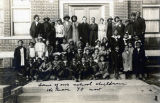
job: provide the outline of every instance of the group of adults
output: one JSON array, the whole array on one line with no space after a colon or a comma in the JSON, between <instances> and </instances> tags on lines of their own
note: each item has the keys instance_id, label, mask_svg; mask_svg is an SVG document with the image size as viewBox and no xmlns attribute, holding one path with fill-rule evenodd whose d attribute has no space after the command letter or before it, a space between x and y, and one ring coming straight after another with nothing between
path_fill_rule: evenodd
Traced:
<instances>
[{"instance_id":1,"label":"group of adults","mask_svg":"<svg viewBox=\"0 0 160 103\"><path fill-rule=\"evenodd\" d=\"M84 44L89 43L89 45L94 46L95 46L95 41L97 40L102 41L102 40L104 37L108 39L109 40L115 31L116 30L121 37L122 39L125 33L127 33L133 37L136 35L137 36L141 39L142 44L144 44L144 38L146 26L145 24L145 20L140 16L142 14L138 11L136 12L131 13L130 19L125 20L125 22L124 22L117 16L115 16L115 18L110 17L106 20L102 18L100 18L100 22L98 25L95 21L96 18L95 17L91 17L91 24L87 23L87 20L88 18L84 16L81 23L77 22L77 16L75 15L72 16L70 22L70 16L66 15L63 19L64 21L63 23L61 18L60 18L55 21L57 22L50 22L50 18L47 17L43 19L45 21L42 23L39 22L39 16L37 15L34 16L34 20L31 25L30 31L30 35L35 43L37 39L40 35L44 40L48 40L50 43L50 44L54 45L56 40L58 40L60 44L64 38L68 41L70 39L72 39L76 45L78 41L82 41Z\"/></svg>"}]
</instances>

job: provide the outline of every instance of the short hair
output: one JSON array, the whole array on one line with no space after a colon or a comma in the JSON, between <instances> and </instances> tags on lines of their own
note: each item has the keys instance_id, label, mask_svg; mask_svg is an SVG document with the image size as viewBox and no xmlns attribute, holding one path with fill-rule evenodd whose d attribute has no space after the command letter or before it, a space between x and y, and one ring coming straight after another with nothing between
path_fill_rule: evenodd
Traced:
<instances>
[{"instance_id":1,"label":"short hair","mask_svg":"<svg viewBox=\"0 0 160 103\"><path fill-rule=\"evenodd\" d=\"M29 46L31 44L35 45L34 44L33 42L29 42Z\"/></svg>"},{"instance_id":2,"label":"short hair","mask_svg":"<svg viewBox=\"0 0 160 103\"><path fill-rule=\"evenodd\" d=\"M36 14L35 16L34 14L34 21L36 17L40 18L38 17L40 16Z\"/></svg>"},{"instance_id":3,"label":"short hair","mask_svg":"<svg viewBox=\"0 0 160 103\"><path fill-rule=\"evenodd\" d=\"M19 42L23 43L23 40L18 40L18 44Z\"/></svg>"},{"instance_id":4,"label":"short hair","mask_svg":"<svg viewBox=\"0 0 160 103\"><path fill-rule=\"evenodd\" d=\"M119 16L115 16L114 20L115 22L117 18L120 19L120 17Z\"/></svg>"}]
</instances>

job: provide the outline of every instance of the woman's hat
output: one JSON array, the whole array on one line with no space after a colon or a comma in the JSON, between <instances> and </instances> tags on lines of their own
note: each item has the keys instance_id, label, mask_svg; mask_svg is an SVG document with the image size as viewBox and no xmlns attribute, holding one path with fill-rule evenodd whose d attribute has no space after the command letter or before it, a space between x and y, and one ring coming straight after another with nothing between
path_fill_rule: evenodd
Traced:
<instances>
[{"instance_id":1,"label":"woman's hat","mask_svg":"<svg viewBox=\"0 0 160 103\"><path fill-rule=\"evenodd\" d=\"M42 20L46 21L44 20L50 21L50 18L48 17L46 17Z\"/></svg>"},{"instance_id":2,"label":"woman's hat","mask_svg":"<svg viewBox=\"0 0 160 103\"><path fill-rule=\"evenodd\" d=\"M61 18L59 18L55 21L62 21Z\"/></svg>"},{"instance_id":3,"label":"woman's hat","mask_svg":"<svg viewBox=\"0 0 160 103\"><path fill-rule=\"evenodd\" d=\"M74 15L70 18L73 20L74 16L77 20L77 17L78 16Z\"/></svg>"}]
</instances>

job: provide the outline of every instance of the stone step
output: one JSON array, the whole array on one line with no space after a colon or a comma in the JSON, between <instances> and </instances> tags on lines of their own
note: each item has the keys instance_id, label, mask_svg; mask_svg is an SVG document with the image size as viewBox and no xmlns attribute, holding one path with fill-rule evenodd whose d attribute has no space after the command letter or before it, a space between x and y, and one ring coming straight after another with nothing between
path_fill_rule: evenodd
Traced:
<instances>
[{"instance_id":1,"label":"stone step","mask_svg":"<svg viewBox=\"0 0 160 103\"><path fill-rule=\"evenodd\" d=\"M114 95L109 93L108 95L107 93L101 94L83 94L79 95L73 94L63 94L59 95L47 94L28 93L25 93L21 94L18 98L18 103L26 103L24 102L31 103L35 102L44 103L57 103L61 102L66 103L78 103L80 101L82 102L80 103L96 102L94 101L99 102L105 102L110 103L114 102L116 103L121 101L121 103L122 103L123 100L123 103L159 103L154 100L155 99L155 95L151 94L150 95L146 94L127 94L129 95L123 94L114 94Z\"/></svg>"}]
</instances>

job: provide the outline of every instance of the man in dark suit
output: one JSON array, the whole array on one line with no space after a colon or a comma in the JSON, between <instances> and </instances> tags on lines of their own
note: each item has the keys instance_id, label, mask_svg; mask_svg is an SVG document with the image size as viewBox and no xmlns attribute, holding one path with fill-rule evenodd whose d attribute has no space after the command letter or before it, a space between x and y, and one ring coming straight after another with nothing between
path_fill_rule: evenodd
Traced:
<instances>
[{"instance_id":1,"label":"man in dark suit","mask_svg":"<svg viewBox=\"0 0 160 103\"><path fill-rule=\"evenodd\" d=\"M126 32L130 35L131 35L132 38L134 35L134 30L133 25L131 20L127 19L125 22L125 28L124 32L126 33Z\"/></svg>"},{"instance_id":2,"label":"man in dark suit","mask_svg":"<svg viewBox=\"0 0 160 103\"><path fill-rule=\"evenodd\" d=\"M145 35L146 26L144 18L140 17L141 14L138 10L136 13L136 18L135 22L136 32L137 34L140 38L142 42L142 45L144 45L144 41Z\"/></svg>"},{"instance_id":3,"label":"man in dark suit","mask_svg":"<svg viewBox=\"0 0 160 103\"><path fill-rule=\"evenodd\" d=\"M44 21L44 23L42 25L42 37L45 39L49 40L50 34L51 36L51 25L49 21L51 20L49 19L51 18L47 17L43 19Z\"/></svg>"},{"instance_id":4,"label":"man in dark suit","mask_svg":"<svg viewBox=\"0 0 160 103\"><path fill-rule=\"evenodd\" d=\"M26 49L23 45L23 41L21 40L18 41L18 46L19 47L15 48L14 55L14 66L16 70L19 74L23 74L25 77L25 73L26 59Z\"/></svg>"},{"instance_id":5,"label":"man in dark suit","mask_svg":"<svg viewBox=\"0 0 160 103\"><path fill-rule=\"evenodd\" d=\"M39 17L40 16L36 15L34 16L34 20L31 25L30 30L30 34L33 40L33 42L36 42L36 40L38 36L41 32L41 24L39 22Z\"/></svg>"},{"instance_id":6,"label":"man in dark suit","mask_svg":"<svg viewBox=\"0 0 160 103\"><path fill-rule=\"evenodd\" d=\"M82 18L83 22L79 24L78 30L79 32L80 40L85 44L89 42L89 35L90 31L89 24L87 22L87 18L85 16Z\"/></svg>"}]
</instances>

